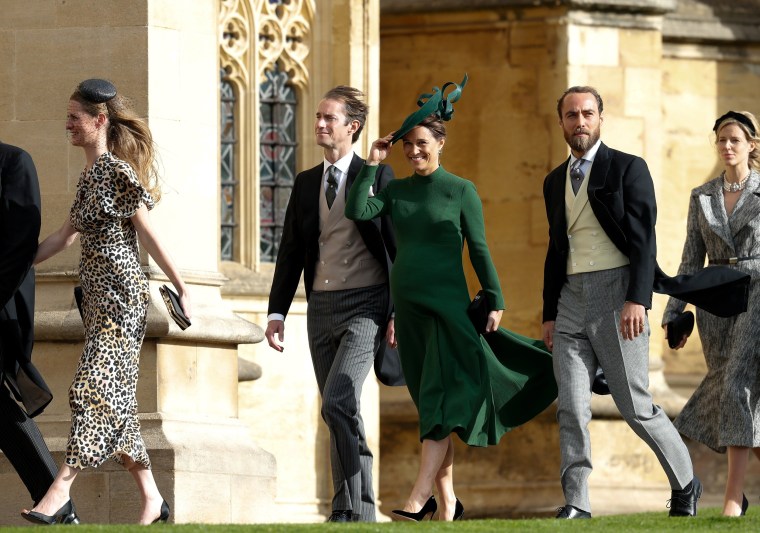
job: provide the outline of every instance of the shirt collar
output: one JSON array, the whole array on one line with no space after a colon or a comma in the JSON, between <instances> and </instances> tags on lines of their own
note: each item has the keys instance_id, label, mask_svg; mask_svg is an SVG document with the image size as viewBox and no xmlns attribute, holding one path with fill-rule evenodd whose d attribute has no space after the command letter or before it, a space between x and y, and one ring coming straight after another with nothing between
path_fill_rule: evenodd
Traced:
<instances>
[{"instance_id":1,"label":"shirt collar","mask_svg":"<svg viewBox=\"0 0 760 533\"><path fill-rule=\"evenodd\" d=\"M327 177L326 176L327 170L332 164L340 171L339 180L341 183L347 174L352 160L354 155L353 151L349 151L347 154L334 163L331 163L325 159L323 160L324 164L323 171L323 176Z\"/></svg>"}]
</instances>

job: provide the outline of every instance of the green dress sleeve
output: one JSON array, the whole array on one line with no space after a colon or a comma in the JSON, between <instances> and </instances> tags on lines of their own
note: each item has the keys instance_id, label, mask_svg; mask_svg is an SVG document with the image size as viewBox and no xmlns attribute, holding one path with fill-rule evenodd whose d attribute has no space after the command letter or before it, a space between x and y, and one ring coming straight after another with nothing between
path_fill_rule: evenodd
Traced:
<instances>
[{"instance_id":1,"label":"green dress sleeve","mask_svg":"<svg viewBox=\"0 0 760 533\"><path fill-rule=\"evenodd\" d=\"M466 182L463 192L461 217L462 221L462 231L468 246L469 257L482 288L486 293L491 310L501 310L505 308L503 295L501 289L498 274L493 263L486 240L482 204L474 186L471 182Z\"/></svg>"},{"instance_id":2,"label":"green dress sleeve","mask_svg":"<svg viewBox=\"0 0 760 533\"><path fill-rule=\"evenodd\" d=\"M369 196L369 191L374 181L378 166L364 164L350 189L345 209L345 217L351 220L370 220L379 216L390 214L390 201L388 200L386 192L388 188L384 188L376 195L372 197Z\"/></svg>"}]
</instances>

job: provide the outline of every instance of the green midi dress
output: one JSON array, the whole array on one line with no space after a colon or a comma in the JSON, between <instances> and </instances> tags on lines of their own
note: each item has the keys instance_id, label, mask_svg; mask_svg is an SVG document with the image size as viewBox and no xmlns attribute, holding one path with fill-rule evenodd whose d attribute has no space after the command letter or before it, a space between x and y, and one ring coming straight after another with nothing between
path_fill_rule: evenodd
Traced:
<instances>
[{"instance_id":1,"label":"green midi dress","mask_svg":"<svg viewBox=\"0 0 760 533\"><path fill-rule=\"evenodd\" d=\"M407 178L394 180L374 197L368 197L377 167L364 165L351 188L346 207L346 217L356 220L367 220L383 215L391 215L397 242L397 253L391 273L390 284L395 310L395 328L402 367L409 391L419 413L421 439L440 440L455 432L468 445L483 446L496 444L505 432L531 419L553 402L557 395L551 357L543 342L521 336L502 328L493 334L478 335L466 312L470 300L463 264L463 246L466 239L471 262L492 309L504 309L504 302L498 277L486 243L481 203L473 183L449 173L441 167L428 176L413 175Z\"/></svg>"}]
</instances>

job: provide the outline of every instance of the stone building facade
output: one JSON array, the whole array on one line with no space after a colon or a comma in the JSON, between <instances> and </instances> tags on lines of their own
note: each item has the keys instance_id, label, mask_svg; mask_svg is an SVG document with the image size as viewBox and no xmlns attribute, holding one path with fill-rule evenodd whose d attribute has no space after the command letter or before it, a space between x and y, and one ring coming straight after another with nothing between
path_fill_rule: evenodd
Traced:
<instances>
[{"instance_id":1,"label":"stone building facade","mask_svg":"<svg viewBox=\"0 0 760 533\"><path fill-rule=\"evenodd\" d=\"M541 273L548 234L540 188L543 176L568 155L553 106L567 85L594 84L605 98L604 141L646 158L654 177L659 203L659 259L665 271L676 271L684 235L688 190L714 176L719 165L709 137L713 119L728 108L760 112L759 0L365 0L80 0L75 2L3 0L0 18L0 140L27 148L37 163L43 194L43 236L57 228L67 214L83 162L81 151L69 146L64 134L65 105L77 82L93 76L110 78L148 120L160 151L165 198L150 216L193 289L197 314L193 327L180 333L162 310L157 288L165 280L147 255L143 261L154 295L142 357L138 401L157 480L178 522L321 522L330 503L329 436L319 416L319 400L306 341L304 293L299 291L287 321L286 351L280 355L261 342L281 217L295 172L320 163L322 154L313 141L313 116L322 93L340 83L364 89L371 107L368 125L354 150L364 155L373 139L395 128L413 108L418 94L468 72L470 80L450 126L444 166L475 182L483 201L489 242L508 302L503 324L523 334L540 335ZM471 516L545 515L561 503L556 426L551 408L489 450L457 448L457 489ZM38 422L59 462L68 430L67 390L82 344L82 331L73 304L78 252L75 247L39 268L36 361L57 397ZM614 406L603 398L595 400L593 502L597 513L663 509L669 490L653 456L617 417ZM385 388L370 379L365 386L362 408L375 460L377 503L385 514L403 500L416 471L419 446L414 410L404 388ZM113 464L82 475L73 494L86 522L132 522L139 502L130 477ZM686 394L697 384L704 367L696 338L683 353L669 352L659 328L653 326L651 383L657 399L675 416ZM16 525L29 497L5 460L0 461L0 480L9 489L0 505L0 524ZM709 503L720 498L725 459L692 445ZM391 160L397 175L404 176L408 168L398 149ZM649 320L657 325L665 302L657 297Z\"/></svg>"}]
</instances>

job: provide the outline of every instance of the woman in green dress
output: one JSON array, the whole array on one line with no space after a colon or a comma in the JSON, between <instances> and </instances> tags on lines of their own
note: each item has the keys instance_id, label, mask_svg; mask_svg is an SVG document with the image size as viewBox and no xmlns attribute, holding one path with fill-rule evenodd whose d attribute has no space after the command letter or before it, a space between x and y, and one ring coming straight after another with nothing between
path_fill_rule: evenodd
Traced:
<instances>
[{"instance_id":1,"label":"woman in green dress","mask_svg":"<svg viewBox=\"0 0 760 533\"><path fill-rule=\"evenodd\" d=\"M496 445L505 432L527 421L545 409L557 397L551 359L542 342L526 338L498 327L505 307L500 285L487 245L481 203L473 183L450 173L440 165L440 156L447 138L442 118L450 117L450 105L438 93L436 113L416 117L413 125L405 123L401 130L375 141L347 200L346 217L356 220L368 220L381 215L391 215L397 238L397 254L391 274L391 290L395 308L395 332L389 336L389 343L397 342L407 386L418 411L422 451L418 477L403 509L392 512L399 519L420 520L435 513L440 502L439 520L461 519L464 510L453 490L453 433L470 446ZM462 260L463 242L467 242L470 260L486 295L490 309L485 335L480 336L466 314L470 300ZM395 180L374 197L367 197L378 164L389 155L394 140L403 140L404 153L414 172L409 178ZM432 494L434 484L440 499L438 503Z\"/></svg>"}]
</instances>

